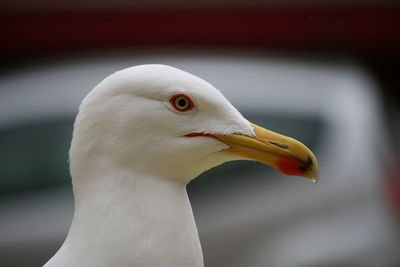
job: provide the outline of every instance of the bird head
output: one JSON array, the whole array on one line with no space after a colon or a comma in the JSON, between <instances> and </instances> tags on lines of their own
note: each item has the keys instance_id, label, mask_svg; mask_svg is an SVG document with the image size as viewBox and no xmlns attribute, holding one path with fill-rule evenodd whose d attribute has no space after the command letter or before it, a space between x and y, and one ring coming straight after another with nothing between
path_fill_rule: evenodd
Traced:
<instances>
[{"instance_id":1,"label":"bird head","mask_svg":"<svg viewBox=\"0 0 400 267\"><path fill-rule=\"evenodd\" d=\"M241 159L254 160L267 164L278 169L286 174L318 179L318 166L316 158L306 146L291 138L269 131L246 120L234 106L212 85L193 75L173 67L162 65L141 65L122 70L111 75L105 79L88 94L82 102L74 126L73 138L70 152L71 172L74 178L74 173L91 172L95 163L97 170L117 165L122 168L133 168L138 172L148 173L169 179L175 179L186 183L208 169L228 161Z\"/></svg>"}]
</instances>

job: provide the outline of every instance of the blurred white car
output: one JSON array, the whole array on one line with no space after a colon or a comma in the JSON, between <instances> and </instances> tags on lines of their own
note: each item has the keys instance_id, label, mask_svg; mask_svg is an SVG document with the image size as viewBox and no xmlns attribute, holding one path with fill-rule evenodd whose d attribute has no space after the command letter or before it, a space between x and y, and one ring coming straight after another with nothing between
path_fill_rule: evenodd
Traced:
<instances>
[{"instance_id":1,"label":"blurred white car","mask_svg":"<svg viewBox=\"0 0 400 267\"><path fill-rule=\"evenodd\" d=\"M386 131L381 112L380 99L373 81L359 66L348 62L336 63L271 58L266 55L231 55L209 52L199 54L194 52L165 53L155 55L148 53L78 58L41 63L14 70L0 77L0 207L0 266L37 266L44 263L59 247L67 234L73 211L73 200L68 171L67 156L73 120L81 100L87 92L110 73L129 66L147 63L163 63L183 69L205 79L216 87L250 120L269 129L294 137L309 146L316 154L320 163L320 182L315 185L307 179L284 176L273 169L253 162L232 162L208 171L191 183L188 188L204 252L206 267L265 266L283 267L320 266L396 266L400 265L398 226L394 223L384 190L384 159L389 155Z\"/></svg>"}]
</instances>

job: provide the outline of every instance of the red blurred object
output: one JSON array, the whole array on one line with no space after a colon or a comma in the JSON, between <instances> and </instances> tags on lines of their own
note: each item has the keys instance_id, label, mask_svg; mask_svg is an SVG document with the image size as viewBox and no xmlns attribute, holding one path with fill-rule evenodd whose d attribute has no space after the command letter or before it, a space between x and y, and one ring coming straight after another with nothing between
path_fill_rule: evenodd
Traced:
<instances>
[{"instance_id":1,"label":"red blurred object","mask_svg":"<svg viewBox=\"0 0 400 267\"><path fill-rule=\"evenodd\" d=\"M242 9L226 11L221 9L207 10L203 9L197 10L192 9L175 11L53 11L24 12L18 11L0 13L0 35L2 39L0 46L2 56L12 57L84 49L111 48L153 45L219 45L240 46L298 50L305 49L329 49L339 51L352 51L375 55L387 55L397 51L400 46L400 7L355 7L337 8L320 7Z\"/></svg>"},{"instance_id":2,"label":"red blurred object","mask_svg":"<svg viewBox=\"0 0 400 267\"><path fill-rule=\"evenodd\" d=\"M399 220L400 218L400 165L398 164L397 164L390 174L388 181L388 194L396 213L398 217Z\"/></svg>"}]
</instances>

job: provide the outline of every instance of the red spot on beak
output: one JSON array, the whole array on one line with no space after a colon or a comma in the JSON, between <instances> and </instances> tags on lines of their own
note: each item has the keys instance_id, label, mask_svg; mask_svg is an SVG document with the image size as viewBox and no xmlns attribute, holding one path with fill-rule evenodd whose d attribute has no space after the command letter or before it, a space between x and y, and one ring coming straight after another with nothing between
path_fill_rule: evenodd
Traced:
<instances>
[{"instance_id":1,"label":"red spot on beak","mask_svg":"<svg viewBox=\"0 0 400 267\"><path fill-rule=\"evenodd\" d=\"M287 175L295 175L300 176L304 175L304 168L302 168L302 164L297 160L290 158L283 158L277 161L277 168L282 172Z\"/></svg>"}]
</instances>

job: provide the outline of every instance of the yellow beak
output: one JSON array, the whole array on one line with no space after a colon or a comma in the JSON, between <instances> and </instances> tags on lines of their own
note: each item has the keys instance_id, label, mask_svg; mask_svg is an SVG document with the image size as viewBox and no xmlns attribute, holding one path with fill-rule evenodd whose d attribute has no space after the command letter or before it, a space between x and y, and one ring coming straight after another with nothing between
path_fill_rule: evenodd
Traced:
<instances>
[{"instance_id":1,"label":"yellow beak","mask_svg":"<svg viewBox=\"0 0 400 267\"><path fill-rule=\"evenodd\" d=\"M271 166L279 170L288 175L296 175L312 179L315 183L318 179L318 163L316 158L310 149L300 142L292 138L284 136L251 123L255 133L255 136L246 136L237 134L229 135L214 135L215 137L229 146L230 147L222 151L223 152L241 156L245 158L258 161Z\"/></svg>"}]
</instances>

